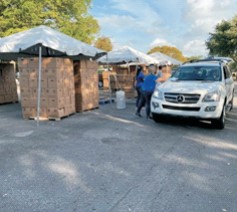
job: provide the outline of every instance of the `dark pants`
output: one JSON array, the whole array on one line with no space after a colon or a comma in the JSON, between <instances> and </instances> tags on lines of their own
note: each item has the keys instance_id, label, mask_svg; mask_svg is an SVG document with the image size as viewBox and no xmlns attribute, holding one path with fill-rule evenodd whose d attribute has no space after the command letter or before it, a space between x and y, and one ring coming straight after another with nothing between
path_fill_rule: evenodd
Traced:
<instances>
[{"instance_id":1,"label":"dark pants","mask_svg":"<svg viewBox=\"0 0 237 212\"><path fill-rule=\"evenodd\" d=\"M151 98L153 93L151 92L149 92L143 91L140 99L139 102L137 110L137 113L140 114L141 110L144 105L146 105L146 116L149 117L150 115L150 110Z\"/></svg>"},{"instance_id":2,"label":"dark pants","mask_svg":"<svg viewBox=\"0 0 237 212\"><path fill-rule=\"evenodd\" d=\"M138 108L140 100L142 97L142 95L141 88L136 88L137 93L137 97L136 106Z\"/></svg>"},{"instance_id":3,"label":"dark pants","mask_svg":"<svg viewBox=\"0 0 237 212\"><path fill-rule=\"evenodd\" d=\"M147 118L150 117L150 113L151 109L150 109L152 94L154 93L150 92L144 92L145 94L146 109L146 114Z\"/></svg>"}]
</instances>

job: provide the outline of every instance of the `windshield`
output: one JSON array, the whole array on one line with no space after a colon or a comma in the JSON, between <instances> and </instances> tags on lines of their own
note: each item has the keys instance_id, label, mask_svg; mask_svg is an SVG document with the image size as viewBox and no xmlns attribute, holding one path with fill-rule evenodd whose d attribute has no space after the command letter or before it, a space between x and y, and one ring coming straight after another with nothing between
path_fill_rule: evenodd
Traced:
<instances>
[{"instance_id":1,"label":"windshield","mask_svg":"<svg viewBox=\"0 0 237 212\"><path fill-rule=\"evenodd\" d=\"M203 81L221 81L221 67L217 66L188 66L186 67L182 67L174 73L173 78L175 78L178 80L185 80L196 81L194 80Z\"/></svg>"}]
</instances>

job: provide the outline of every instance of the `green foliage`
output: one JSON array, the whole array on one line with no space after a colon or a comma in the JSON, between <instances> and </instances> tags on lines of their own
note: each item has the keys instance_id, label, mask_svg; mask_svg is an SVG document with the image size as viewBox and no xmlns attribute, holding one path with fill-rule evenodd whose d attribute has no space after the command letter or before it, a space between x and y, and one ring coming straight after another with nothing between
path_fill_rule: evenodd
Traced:
<instances>
[{"instance_id":1,"label":"green foliage","mask_svg":"<svg viewBox=\"0 0 237 212\"><path fill-rule=\"evenodd\" d=\"M13 33L19 32L36 26L43 25L47 25L73 37L88 43L92 43L95 37L95 35L99 30L99 26L97 22L88 12L91 2L91 0L0 0L0 37L8 36Z\"/></svg>"},{"instance_id":2,"label":"green foliage","mask_svg":"<svg viewBox=\"0 0 237 212\"><path fill-rule=\"evenodd\" d=\"M214 33L210 33L210 37L206 43L206 45L210 52L210 55L219 56L224 56L233 58L237 64L237 16L232 19L233 20L227 21L223 21L216 26L215 31Z\"/></svg>"},{"instance_id":3,"label":"green foliage","mask_svg":"<svg viewBox=\"0 0 237 212\"><path fill-rule=\"evenodd\" d=\"M190 61L199 60L203 58L203 56L190 56L192 57L187 57L187 61Z\"/></svg>"},{"instance_id":4,"label":"green foliage","mask_svg":"<svg viewBox=\"0 0 237 212\"><path fill-rule=\"evenodd\" d=\"M95 48L96 47L103 50L108 52L112 50L113 48L112 42L111 41L109 37L100 37L102 38L98 38L95 44Z\"/></svg>"},{"instance_id":5,"label":"green foliage","mask_svg":"<svg viewBox=\"0 0 237 212\"><path fill-rule=\"evenodd\" d=\"M160 52L169 56L173 58L182 62L185 62L187 60L183 55L181 51L175 47L169 46L158 46L153 48L147 53L150 54L157 52Z\"/></svg>"},{"instance_id":6,"label":"green foliage","mask_svg":"<svg viewBox=\"0 0 237 212\"><path fill-rule=\"evenodd\" d=\"M229 66L232 72L237 72L237 63L236 62L232 62Z\"/></svg>"}]
</instances>

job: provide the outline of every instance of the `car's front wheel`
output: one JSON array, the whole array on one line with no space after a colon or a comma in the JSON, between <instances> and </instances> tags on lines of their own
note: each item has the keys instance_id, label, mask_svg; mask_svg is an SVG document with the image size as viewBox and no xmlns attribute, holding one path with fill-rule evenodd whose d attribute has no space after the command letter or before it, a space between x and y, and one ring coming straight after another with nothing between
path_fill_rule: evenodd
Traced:
<instances>
[{"instance_id":1,"label":"car's front wheel","mask_svg":"<svg viewBox=\"0 0 237 212\"><path fill-rule=\"evenodd\" d=\"M222 113L220 118L212 121L213 128L214 127L217 129L224 129L225 125L226 112L226 108L224 104L223 108Z\"/></svg>"}]
</instances>

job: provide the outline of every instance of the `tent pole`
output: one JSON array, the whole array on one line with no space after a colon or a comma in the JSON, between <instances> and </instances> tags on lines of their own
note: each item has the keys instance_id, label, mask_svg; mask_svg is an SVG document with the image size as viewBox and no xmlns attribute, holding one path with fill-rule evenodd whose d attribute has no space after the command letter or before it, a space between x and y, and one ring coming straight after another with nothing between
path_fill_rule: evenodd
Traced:
<instances>
[{"instance_id":1,"label":"tent pole","mask_svg":"<svg viewBox=\"0 0 237 212\"><path fill-rule=\"evenodd\" d=\"M130 67L129 63L127 63L128 68L128 72L130 75Z\"/></svg>"},{"instance_id":2,"label":"tent pole","mask_svg":"<svg viewBox=\"0 0 237 212\"><path fill-rule=\"evenodd\" d=\"M39 62L38 77L38 85L37 100L37 126L39 126L39 121L41 101L41 83L42 67L42 46L40 46L39 49Z\"/></svg>"}]
</instances>

